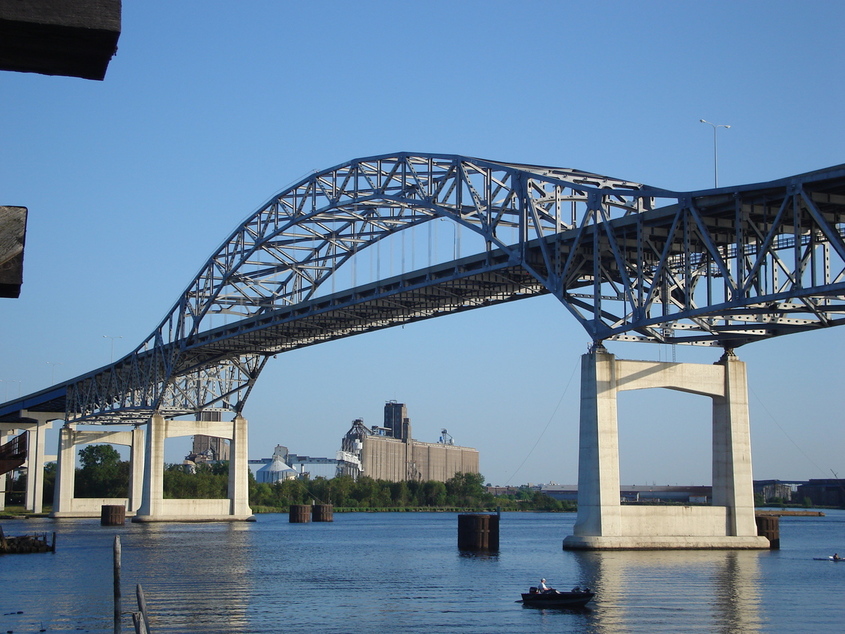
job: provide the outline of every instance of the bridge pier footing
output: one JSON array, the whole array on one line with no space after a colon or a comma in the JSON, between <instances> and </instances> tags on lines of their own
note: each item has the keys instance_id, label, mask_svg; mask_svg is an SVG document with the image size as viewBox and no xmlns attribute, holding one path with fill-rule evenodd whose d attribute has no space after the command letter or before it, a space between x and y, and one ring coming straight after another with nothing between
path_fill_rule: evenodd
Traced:
<instances>
[{"instance_id":1,"label":"bridge pier footing","mask_svg":"<svg viewBox=\"0 0 845 634\"><path fill-rule=\"evenodd\" d=\"M238 414L232 422L216 421L189 421L167 420L157 412L147 425L146 448L144 466L144 484L141 504L132 522L192 522L215 521L249 521L254 520L248 499L248 450L247 421ZM164 445L166 438L193 435L198 434L231 440L228 495L228 499L163 499L163 486Z\"/></svg>"},{"instance_id":2,"label":"bridge pier footing","mask_svg":"<svg viewBox=\"0 0 845 634\"><path fill-rule=\"evenodd\" d=\"M582 358L578 500L578 516L571 536L564 538L564 549L600 550L625 549L768 549L768 539L757 536L754 513L746 371L744 363L728 352L714 365L619 360L599 346ZM660 507L656 506L622 506L620 491L617 416L617 395L619 391L660 387L709 396L713 401L713 506Z\"/></svg>"},{"instance_id":3,"label":"bridge pier footing","mask_svg":"<svg viewBox=\"0 0 845 634\"><path fill-rule=\"evenodd\" d=\"M27 512L39 514L43 511L44 472L45 463L55 458L46 454L45 435L47 430L52 427L52 421L61 418L62 414L21 410L21 420L11 423L0 423L0 445L12 439L6 437L21 432L26 432L27 438L26 460L23 465L27 470L26 488L24 500L24 507ZM4 481L0 502L0 509L5 509L5 472L0 476Z\"/></svg>"},{"instance_id":4,"label":"bridge pier footing","mask_svg":"<svg viewBox=\"0 0 845 634\"><path fill-rule=\"evenodd\" d=\"M12 441L16 430L11 425L7 424L6 425L0 424L0 447ZM6 472L0 473L0 511L4 511L6 503L6 487L7 479Z\"/></svg>"},{"instance_id":5,"label":"bridge pier footing","mask_svg":"<svg viewBox=\"0 0 845 634\"><path fill-rule=\"evenodd\" d=\"M63 518L100 517L102 505L123 505L126 509L126 516L131 517L140 505L143 482L144 450L144 438L143 429L136 427L130 431L88 431L76 430L74 424L66 424L59 431L59 443L56 480L52 512L50 516L54 518ZM130 477L128 498L75 498L75 481L76 451L79 444L104 443L130 446Z\"/></svg>"}]
</instances>

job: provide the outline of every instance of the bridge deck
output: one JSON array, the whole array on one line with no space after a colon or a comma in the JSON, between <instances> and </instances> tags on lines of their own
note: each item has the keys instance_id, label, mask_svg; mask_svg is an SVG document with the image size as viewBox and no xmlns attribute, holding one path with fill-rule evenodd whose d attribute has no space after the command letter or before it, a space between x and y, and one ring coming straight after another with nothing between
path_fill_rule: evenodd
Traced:
<instances>
[{"instance_id":1,"label":"bridge deck","mask_svg":"<svg viewBox=\"0 0 845 634\"><path fill-rule=\"evenodd\" d=\"M575 228L518 245L479 254L292 305L273 306L250 317L147 351L143 350L67 382L0 405L0 422L25 419L25 412L65 412L69 386L102 390L104 386L133 386L140 367L151 376L184 376L245 355L264 357L327 341L443 315L555 292L573 313L583 312L582 325L604 323L605 331L593 331L593 338L654 338L664 323L688 318L696 331L680 342L730 346L796 331L842 324L845 311L845 278L841 273L812 279L810 286L800 280L804 272L789 271L777 253L792 253L797 266L809 266L811 248L824 241L840 261L845 261L842 233L845 222L845 165L769 183L678 194L676 203ZM789 288L764 290L757 253L768 252L790 282ZM652 293L652 300L664 308L650 312L631 306L638 294ZM694 284L707 285L707 302L693 303ZM125 407L128 416L146 417L149 411ZM808 196L805 202L786 209L791 197ZM624 308L615 318L608 310L614 303ZM665 281L682 278L690 280L686 286Z\"/></svg>"}]
</instances>

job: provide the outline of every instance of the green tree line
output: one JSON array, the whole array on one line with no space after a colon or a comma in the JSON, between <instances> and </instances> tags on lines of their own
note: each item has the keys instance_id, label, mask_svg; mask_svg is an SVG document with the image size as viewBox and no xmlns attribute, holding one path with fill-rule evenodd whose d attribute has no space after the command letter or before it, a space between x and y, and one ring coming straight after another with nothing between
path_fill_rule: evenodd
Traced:
<instances>
[{"instance_id":1,"label":"green tree line","mask_svg":"<svg viewBox=\"0 0 845 634\"><path fill-rule=\"evenodd\" d=\"M553 499L536 490L524 486L513 495L495 496L486 491L483 475L475 473L459 473L445 482L435 481L414 481L390 482L363 476L356 479L346 476L331 478L295 479L269 483L258 483L250 470L249 477L249 497L251 506L255 512L287 512L292 504L330 503L338 510L403 509L407 510L456 508L480 510L484 509L570 511L576 509L574 504ZM129 484L129 462L121 460L119 454L111 445L87 445L79 453L80 467L76 469L75 492L76 497L127 497ZM163 486L165 499L227 498L229 462L197 465L193 473L187 472L182 465L174 464L165 465ZM45 500L51 503L54 477L55 464L48 470Z\"/></svg>"},{"instance_id":2,"label":"green tree line","mask_svg":"<svg viewBox=\"0 0 845 634\"><path fill-rule=\"evenodd\" d=\"M446 508L455 509L490 510L498 508L505 510L544 510L555 511L574 510L574 506L554 499L539 492L526 489L524 494L511 496L494 496L486 491L483 475L475 473L459 473L445 482L435 481L410 481L393 482L378 480L363 476L356 480L348 476L341 476L330 479L323 478L286 480L274 483L257 483L251 479L250 494L250 503L255 511L287 511L291 504L304 504L315 503L331 504L337 509L361 510L380 509L398 509L413 510Z\"/></svg>"}]
</instances>

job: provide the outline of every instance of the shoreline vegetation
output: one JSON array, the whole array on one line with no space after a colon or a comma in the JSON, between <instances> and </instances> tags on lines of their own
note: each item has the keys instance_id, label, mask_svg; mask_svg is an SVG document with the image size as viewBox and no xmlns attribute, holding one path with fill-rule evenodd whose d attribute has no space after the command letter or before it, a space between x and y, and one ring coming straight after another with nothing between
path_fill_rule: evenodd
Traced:
<instances>
[{"instance_id":1,"label":"shoreline vegetation","mask_svg":"<svg viewBox=\"0 0 845 634\"><path fill-rule=\"evenodd\" d=\"M534 511L569 512L577 510L575 503L557 500L527 485L516 488L514 493L496 496L486 490L483 475L476 473L459 473L445 482L412 480L399 482L377 480L364 476L354 479L347 475L329 479L322 477L284 480L272 483L258 483L250 470L249 475L249 503L254 513L288 513L292 504L332 504L334 512L406 512L437 511L441 512L486 511ZM75 473L75 495L81 498L120 498L128 496L129 480L129 462L121 460L118 452L108 444L86 446L79 452L80 464ZM163 481L164 497L168 499L222 499L228 497L229 462L200 464L188 471L181 463L164 465ZM50 513L55 483L56 463L48 463L45 469L44 514ZM7 498L7 507L0 516L30 516L22 507L22 499L16 502ZM26 486L24 477L16 480L10 493L21 496Z\"/></svg>"},{"instance_id":2,"label":"shoreline vegetation","mask_svg":"<svg viewBox=\"0 0 845 634\"><path fill-rule=\"evenodd\" d=\"M294 504L331 504L334 512L470 512L521 511L576 512L576 502L557 500L528 485L510 488L506 495L494 495L488 492L482 474L461 472L445 482L412 480L399 482L379 481L363 475L356 480L346 475L329 479L322 477L285 480L272 483L258 483L250 470L249 475L249 503L254 513L286 513ZM75 491L77 497L119 498L128 496L129 466L110 445L89 445L80 451L80 467L75 470ZM198 465L189 472L182 464L169 464L164 467L164 497L170 499L223 499L228 495L228 461ZM13 519L38 515L26 512L22 504L26 481L25 476L17 478L8 492L6 510L0 510L0 519ZM57 464L49 462L45 469L44 510L40 515L48 515L51 509ZM809 504L779 503L764 503L758 499L757 509L809 508ZM663 501L661 505L683 504ZM8 499L16 495L20 500Z\"/></svg>"},{"instance_id":3,"label":"shoreline vegetation","mask_svg":"<svg viewBox=\"0 0 845 634\"><path fill-rule=\"evenodd\" d=\"M499 512L573 512L577 509L554 511L556 510L546 511L528 508L506 509L500 507L492 508L435 507L373 507L369 508L355 507L336 507L332 506L333 513L385 513L389 512L408 513L420 512L441 513L484 513L493 514ZM251 507L254 514L269 514L278 513L285 514L290 510L264 506Z\"/></svg>"},{"instance_id":4,"label":"shoreline vegetation","mask_svg":"<svg viewBox=\"0 0 845 634\"><path fill-rule=\"evenodd\" d=\"M269 484L250 481L250 504L254 513L287 512L292 504L332 504L334 512L469 512L523 511L571 512L577 510L574 503L560 501L529 487L520 487L515 494L495 496L487 491L481 474L459 473L445 482L431 481L412 481L392 482L377 480L364 476L354 480L346 475L328 479L324 478L287 480Z\"/></svg>"}]
</instances>

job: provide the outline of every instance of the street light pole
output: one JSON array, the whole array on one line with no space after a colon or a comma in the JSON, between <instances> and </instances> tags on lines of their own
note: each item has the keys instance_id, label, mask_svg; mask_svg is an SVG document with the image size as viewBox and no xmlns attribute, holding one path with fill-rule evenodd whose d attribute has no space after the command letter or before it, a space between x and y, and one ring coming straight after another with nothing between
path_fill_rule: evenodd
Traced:
<instances>
[{"instance_id":1,"label":"street light pole","mask_svg":"<svg viewBox=\"0 0 845 634\"><path fill-rule=\"evenodd\" d=\"M103 335L103 338L106 338L111 339L111 354L110 363L113 362L114 344L114 340L118 338L124 338L121 336L113 336Z\"/></svg>"},{"instance_id":2,"label":"street light pole","mask_svg":"<svg viewBox=\"0 0 845 634\"><path fill-rule=\"evenodd\" d=\"M18 392L17 396L20 397L21 393L21 388L22 380L0 380L0 382L7 383L18 383ZM6 390L4 384L4 401L10 398L8 395L8 390Z\"/></svg>"},{"instance_id":3,"label":"street light pole","mask_svg":"<svg viewBox=\"0 0 845 634\"><path fill-rule=\"evenodd\" d=\"M718 157L717 134L717 129L721 127L728 129L732 126L729 125L712 123L701 118L699 122L711 125L713 128L714 159L714 187L718 189Z\"/></svg>"},{"instance_id":4,"label":"street light pole","mask_svg":"<svg viewBox=\"0 0 845 634\"><path fill-rule=\"evenodd\" d=\"M58 365L63 365L62 363L58 362L52 362L48 361L47 364L52 366L51 373L51 386L55 383L54 379L55 373L55 366Z\"/></svg>"}]
</instances>

